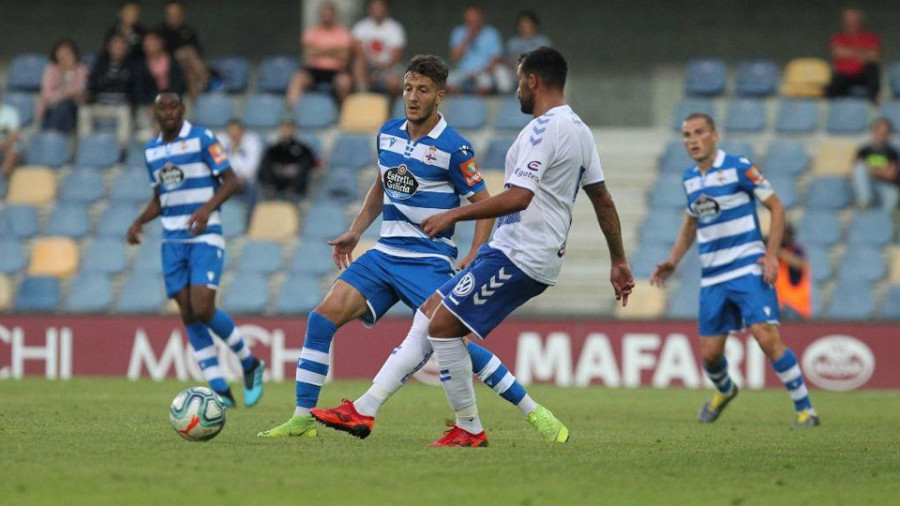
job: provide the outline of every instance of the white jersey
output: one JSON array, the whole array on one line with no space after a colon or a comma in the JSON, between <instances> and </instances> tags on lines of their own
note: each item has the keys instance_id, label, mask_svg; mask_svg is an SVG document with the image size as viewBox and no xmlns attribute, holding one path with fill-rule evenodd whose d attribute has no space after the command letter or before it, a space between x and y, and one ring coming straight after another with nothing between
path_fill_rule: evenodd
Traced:
<instances>
[{"instance_id":1,"label":"white jersey","mask_svg":"<svg viewBox=\"0 0 900 506\"><path fill-rule=\"evenodd\" d=\"M604 175L591 131L568 105L562 105L531 121L521 132L507 153L505 168L505 187L515 186L531 190L535 194L526 210L498 219L499 226L490 245L506 254L512 262L535 281L554 286L561 269L567 236L571 224L573 207L578 190L582 187L604 181Z\"/></svg>"}]
</instances>

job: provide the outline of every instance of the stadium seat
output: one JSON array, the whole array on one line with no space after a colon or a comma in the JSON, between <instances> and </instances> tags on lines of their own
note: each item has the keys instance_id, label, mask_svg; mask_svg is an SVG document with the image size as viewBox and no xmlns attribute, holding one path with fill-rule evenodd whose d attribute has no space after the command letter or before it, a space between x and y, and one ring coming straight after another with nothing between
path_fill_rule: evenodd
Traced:
<instances>
[{"instance_id":1,"label":"stadium seat","mask_svg":"<svg viewBox=\"0 0 900 506\"><path fill-rule=\"evenodd\" d=\"M126 203L111 203L101 214L99 223L96 230L96 235L100 237L125 239L127 230L135 219L139 214L143 206Z\"/></svg>"},{"instance_id":2,"label":"stadium seat","mask_svg":"<svg viewBox=\"0 0 900 506\"><path fill-rule=\"evenodd\" d=\"M64 308L66 312L81 313L106 313L110 307L112 300L112 289L110 281L106 274L94 272L77 274L68 292Z\"/></svg>"},{"instance_id":3,"label":"stadium seat","mask_svg":"<svg viewBox=\"0 0 900 506\"><path fill-rule=\"evenodd\" d=\"M223 234L227 240L233 238L243 235L246 232L248 212L246 205L236 199L230 199L221 206L221 215L223 230Z\"/></svg>"},{"instance_id":4,"label":"stadium seat","mask_svg":"<svg viewBox=\"0 0 900 506\"><path fill-rule=\"evenodd\" d=\"M234 109L231 98L225 93L204 93L198 97L192 112L192 122L198 125L215 129L223 128L229 120L235 116Z\"/></svg>"},{"instance_id":5,"label":"stadium seat","mask_svg":"<svg viewBox=\"0 0 900 506\"><path fill-rule=\"evenodd\" d=\"M467 95L459 95L441 104L442 111L446 119L455 129L462 130L472 130L482 128L486 123L486 105L484 100L481 96ZM402 104L402 100L397 101Z\"/></svg>"},{"instance_id":6,"label":"stadium seat","mask_svg":"<svg viewBox=\"0 0 900 506\"><path fill-rule=\"evenodd\" d=\"M832 246L840 240L842 233L842 228L836 212L829 210L808 210L804 215L799 224L797 238L799 243L808 247L815 246L828 247Z\"/></svg>"},{"instance_id":7,"label":"stadium seat","mask_svg":"<svg viewBox=\"0 0 900 506\"><path fill-rule=\"evenodd\" d=\"M620 304L615 304L614 315L619 319L635 320L636 319L655 319L660 317L664 314L666 307L666 294L664 290L651 286L648 280L636 279L634 290L629 298L629 304L627 308L623 308Z\"/></svg>"},{"instance_id":8,"label":"stadium seat","mask_svg":"<svg viewBox=\"0 0 900 506\"><path fill-rule=\"evenodd\" d=\"M355 260L360 257L371 249L372 249L377 245L377 240L371 239L361 239L357 244L353 251L353 256Z\"/></svg>"},{"instance_id":9,"label":"stadium seat","mask_svg":"<svg viewBox=\"0 0 900 506\"><path fill-rule=\"evenodd\" d=\"M360 169L368 167L375 163L373 154L374 142L373 136L361 134L341 134L336 141L332 150L329 165L333 167L352 169Z\"/></svg>"},{"instance_id":10,"label":"stadium seat","mask_svg":"<svg viewBox=\"0 0 900 506\"><path fill-rule=\"evenodd\" d=\"M483 157L481 157L481 164L484 169L495 169L504 170L507 152L515 140L515 137L496 137L491 140Z\"/></svg>"},{"instance_id":11,"label":"stadium seat","mask_svg":"<svg viewBox=\"0 0 900 506\"><path fill-rule=\"evenodd\" d=\"M327 274L335 270L335 266L331 258L332 248L326 244L325 240L306 240L298 243L295 247L293 253L290 257L290 262L289 271L292 273L320 276Z\"/></svg>"},{"instance_id":12,"label":"stadium seat","mask_svg":"<svg viewBox=\"0 0 900 506\"><path fill-rule=\"evenodd\" d=\"M31 124L34 118L34 104L35 100L30 94L17 92L8 92L3 95L3 102L12 106L15 108L19 115L20 127L26 127Z\"/></svg>"},{"instance_id":13,"label":"stadium seat","mask_svg":"<svg viewBox=\"0 0 900 506\"><path fill-rule=\"evenodd\" d=\"M818 105L815 101L806 99L782 99L779 103L779 107L776 120L776 132L781 133L795 134L804 133L812 133L818 128L819 116Z\"/></svg>"},{"instance_id":14,"label":"stadium seat","mask_svg":"<svg viewBox=\"0 0 900 506\"><path fill-rule=\"evenodd\" d=\"M105 194L105 188L102 176L99 172L92 170L72 170L64 179L60 186L60 191L59 200L65 203L80 204L84 205L93 203L101 199Z\"/></svg>"},{"instance_id":15,"label":"stadium seat","mask_svg":"<svg viewBox=\"0 0 900 506\"><path fill-rule=\"evenodd\" d=\"M339 127L342 132L374 133L381 127L388 118L389 111L387 98L383 94L373 93L357 93L349 95L344 101L341 110Z\"/></svg>"},{"instance_id":16,"label":"stadium seat","mask_svg":"<svg viewBox=\"0 0 900 506\"><path fill-rule=\"evenodd\" d=\"M14 274L25 268L25 257L23 253L22 243L13 237L9 237L5 235L0 234L0 273L10 274Z\"/></svg>"},{"instance_id":17,"label":"stadium seat","mask_svg":"<svg viewBox=\"0 0 900 506\"><path fill-rule=\"evenodd\" d=\"M317 198L327 199L336 202L347 203L355 201L359 195L358 181L356 175L352 169L333 168L327 172L317 186Z\"/></svg>"},{"instance_id":18,"label":"stadium seat","mask_svg":"<svg viewBox=\"0 0 900 506\"><path fill-rule=\"evenodd\" d=\"M828 140L818 144L812 168L813 175L848 177L851 175L857 152L857 146L853 143L848 141Z\"/></svg>"},{"instance_id":19,"label":"stadium seat","mask_svg":"<svg viewBox=\"0 0 900 506\"><path fill-rule=\"evenodd\" d=\"M521 106L517 97L514 95L502 99L497 112L497 117L494 126L496 130L518 131L524 128L534 117L521 112Z\"/></svg>"},{"instance_id":20,"label":"stadium seat","mask_svg":"<svg viewBox=\"0 0 900 506\"><path fill-rule=\"evenodd\" d=\"M86 206L76 203L70 203L68 204L59 204L52 210L47 220L44 232L44 236L56 236L69 237L75 239L79 239L85 236L90 230L90 220Z\"/></svg>"},{"instance_id":21,"label":"stadium seat","mask_svg":"<svg viewBox=\"0 0 900 506\"><path fill-rule=\"evenodd\" d=\"M12 173L6 197L6 204L26 204L38 206L42 206L53 201L56 195L56 184L53 173L49 168L36 167L20 167Z\"/></svg>"},{"instance_id":22,"label":"stadium seat","mask_svg":"<svg viewBox=\"0 0 900 506\"><path fill-rule=\"evenodd\" d=\"M324 93L311 92L303 95L294 108L293 113L294 121L298 128L305 129L321 129L329 127L335 124L338 118L338 111L336 103L331 95Z\"/></svg>"},{"instance_id":23,"label":"stadium seat","mask_svg":"<svg viewBox=\"0 0 900 506\"><path fill-rule=\"evenodd\" d=\"M891 320L900 320L900 286L891 284L885 293L882 304L880 315L882 319Z\"/></svg>"},{"instance_id":24,"label":"stadium seat","mask_svg":"<svg viewBox=\"0 0 900 506\"><path fill-rule=\"evenodd\" d=\"M0 312L4 312L8 310L12 304L13 298L13 289L10 280L4 275L0 274Z\"/></svg>"},{"instance_id":25,"label":"stadium seat","mask_svg":"<svg viewBox=\"0 0 900 506\"><path fill-rule=\"evenodd\" d=\"M272 274L280 269L282 265L282 249L281 244L273 241L263 240L251 240L246 243L242 249L239 261L237 265L237 269L239 273L252 273L266 275Z\"/></svg>"},{"instance_id":26,"label":"stadium seat","mask_svg":"<svg viewBox=\"0 0 900 506\"><path fill-rule=\"evenodd\" d=\"M747 141L725 140L719 143L720 148L730 154L735 156L748 158L753 161L755 161L755 150L753 144Z\"/></svg>"},{"instance_id":27,"label":"stadium seat","mask_svg":"<svg viewBox=\"0 0 900 506\"><path fill-rule=\"evenodd\" d=\"M276 201L258 202L252 214L248 234L249 238L255 239L284 240L295 236L298 228L298 219L296 207L291 203Z\"/></svg>"},{"instance_id":28,"label":"stadium seat","mask_svg":"<svg viewBox=\"0 0 900 506\"><path fill-rule=\"evenodd\" d=\"M730 132L757 133L764 131L766 120L766 111L762 100L754 98L738 98L730 101L726 112L725 129Z\"/></svg>"},{"instance_id":29,"label":"stadium seat","mask_svg":"<svg viewBox=\"0 0 900 506\"><path fill-rule=\"evenodd\" d=\"M650 245L655 246L662 246L669 247L674 243L677 237L678 231L684 219L684 214L678 211L674 211L669 209L654 210L642 221L640 236L640 243L641 247Z\"/></svg>"},{"instance_id":30,"label":"stadium seat","mask_svg":"<svg viewBox=\"0 0 900 506\"><path fill-rule=\"evenodd\" d=\"M110 201L117 203L146 203L153 195L153 191L151 187L147 169L134 169L126 170L118 174L113 181L110 193Z\"/></svg>"},{"instance_id":31,"label":"stadium seat","mask_svg":"<svg viewBox=\"0 0 900 506\"><path fill-rule=\"evenodd\" d=\"M781 94L785 96L817 98L823 96L825 87L829 84L831 77L831 69L829 63L819 58L797 58L788 63L783 74Z\"/></svg>"},{"instance_id":32,"label":"stadium seat","mask_svg":"<svg viewBox=\"0 0 900 506\"><path fill-rule=\"evenodd\" d=\"M165 291L162 277L158 273L143 271L135 271L124 282L119 292L115 306L116 310L121 313L158 313L165 300Z\"/></svg>"},{"instance_id":33,"label":"stadium seat","mask_svg":"<svg viewBox=\"0 0 900 506\"><path fill-rule=\"evenodd\" d=\"M900 60L892 64L889 71L889 86L892 94L894 98L900 98ZM896 127L900 130L900 125Z\"/></svg>"},{"instance_id":34,"label":"stadium seat","mask_svg":"<svg viewBox=\"0 0 900 506\"><path fill-rule=\"evenodd\" d=\"M260 92L272 93L282 95L286 92L291 79L294 74L298 69L296 58L289 56L271 56L264 59L260 64L258 69L257 88Z\"/></svg>"},{"instance_id":35,"label":"stadium seat","mask_svg":"<svg viewBox=\"0 0 900 506\"><path fill-rule=\"evenodd\" d=\"M684 320L692 320L696 319L699 312L699 283L694 280L682 280L667 298L668 302L666 310L666 315L668 318ZM659 288L651 287L651 289L660 290Z\"/></svg>"},{"instance_id":36,"label":"stadium seat","mask_svg":"<svg viewBox=\"0 0 900 506\"><path fill-rule=\"evenodd\" d=\"M59 307L61 301L60 286L59 280L53 277L41 276L27 276L19 285L13 307L14 311L33 312L47 312L56 311Z\"/></svg>"},{"instance_id":37,"label":"stadium seat","mask_svg":"<svg viewBox=\"0 0 900 506\"><path fill-rule=\"evenodd\" d=\"M4 205L0 213L0 237L6 238L9 237L20 239L27 239L33 237L38 233L39 223L39 218L37 209L29 205Z\"/></svg>"},{"instance_id":38,"label":"stadium seat","mask_svg":"<svg viewBox=\"0 0 900 506\"><path fill-rule=\"evenodd\" d=\"M380 233L382 222L382 216L379 214L373 222L362 234L362 238L376 240L380 238ZM487 185L487 181L485 184Z\"/></svg>"},{"instance_id":39,"label":"stadium seat","mask_svg":"<svg viewBox=\"0 0 900 506\"><path fill-rule=\"evenodd\" d=\"M873 283L883 278L886 268L882 254L879 248L867 246L855 246L848 248L839 263L838 278L839 283L844 283L858 281Z\"/></svg>"},{"instance_id":40,"label":"stadium seat","mask_svg":"<svg viewBox=\"0 0 900 506\"><path fill-rule=\"evenodd\" d=\"M299 133L294 136L298 141L307 145L312 150L315 155L317 160L322 161L324 157L322 146L322 142L319 137L308 132Z\"/></svg>"},{"instance_id":41,"label":"stadium seat","mask_svg":"<svg viewBox=\"0 0 900 506\"><path fill-rule=\"evenodd\" d=\"M765 162L765 175L770 176L777 174L787 176L796 176L801 174L809 168L809 157L803 144L797 141L780 139L770 141Z\"/></svg>"},{"instance_id":42,"label":"stadium seat","mask_svg":"<svg viewBox=\"0 0 900 506\"><path fill-rule=\"evenodd\" d=\"M900 100L896 100L892 101L886 101L884 102L880 111L880 116L890 121L893 127L894 131L900 130Z\"/></svg>"},{"instance_id":43,"label":"stadium seat","mask_svg":"<svg viewBox=\"0 0 900 506\"><path fill-rule=\"evenodd\" d=\"M827 248L814 246L806 249L806 254L810 267L812 279L816 284L820 284L829 281L833 275L834 269L830 254Z\"/></svg>"},{"instance_id":44,"label":"stadium seat","mask_svg":"<svg viewBox=\"0 0 900 506\"><path fill-rule=\"evenodd\" d=\"M661 159L661 167L663 174L668 173L683 174L686 169L694 167L695 163L686 152L684 145L680 140L673 140L668 143Z\"/></svg>"},{"instance_id":45,"label":"stadium seat","mask_svg":"<svg viewBox=\"0 0 900 506\"><path fill-rule=\"evenodd\" d=\"M6 86L10 91L33 92L39 91L44 68L48 62L48 58L45 54L39 53L26 53L15 56L10 64L7 74L7 82Z\"/></svg>"},{"instance_id":46,"label":"stadium seat","mask_svg":"<svg viewBox=\"0 0 900 506\"><path fill-rule=\"evenodd\" d=\"M68 139L64 134L54 131L48 130L39 132L31 136L26 149L24 160L28 164L48 166L54 168L58 168L67 162L70 156L69 151L69 143Z\"/></svg>"},{"instance_id":47,"label":"stadium seat","mask_svg":"<svg viewBox=\"0 0 900 506\"><path fill-rule=\"evenodd\" d=\"M219 75L223 82L225 91L229 93L243 93L247 88L250 71L249 63L246 58L238 56L229 56L215 59L210 62L211 69Z\"/></svg>"},{"instance_id":48,"label":"stadium seat","mask_svg":"<svg viewBox=\"0 0 900 506\"><path fill-rule=\"evenodd\" d=\"M106 168L117 164L120 158L120 147L114 134L106 133L97 133L86 136L79 141L74 163L77 167L85 167Z\"/></svg>"},{"instance_id":49,"label":"stadium seat","mask_svg":"<svg viewBox=\"0 0 900 506\"><path fill-rule=\"evenodd\" d=\"M126 252L126 246L124 242L116 239L105 239L99 238L91 241L85 248L81 257L81 272L94 272L112 275L122 273L127 265Z\"/></svg>"},{"instance_id":50,"label":"stadium seat","mask_svg":"<svg viewBox=\"0 0 900 506\"><path fill-rule=\"evenodd\" d=\"M324 202L317 205L312 206L306 214L304 218L303 237L309 239L331 239L336 237L346 231L348 225L345 211L342 205L338 205L333 203Z\"/></svg>"},{"instance_id":51,"label":"stadium seat","mask_svg":"<svg viewBox=\"0 0 900 506\"><path fill-rule=\"evenodd\" d=\"M715 112L713 103L710 99L691 97L687 97L680 100L676 106L672 119L672 129L676 131L681 131L682 124L686 117L693 113L700 113L707 114L717 121L717 116Z\"/></svg>"},{"instance_id":52,"label":"stadium seat","mask_svg":"<svg viewBox=\"0 0 900 506\"><path fill-rule=\"evenodd\" d=\"M275 312L278 314L303 314L312 311L318 305L322 298L322 290L317 278L312 275L300 273L291 273L282 284L278 293L275 304Z\"/></svg>"},{"instance_id":53,"label":"stadium seat","mask_svg":"<svg viewBox=\"0 0 900 506\"><path fill-rule=\"evenodd\" d=\"M268 280L257 273L238 273L229 283L221 302L227 311L237 314L262 314L267 306L268 292Z\"/></svg>"},{"instance_id":54,"label":"stadium seat","mask_svg":"<svg viewBox=\"0 0 900 506\"><path fill-rule=\"evenodd\" d=\"M277 127L283 116L285 111L284 101L283 97L270 94L261 94L248 97L244 104L242 120L245 126L250 129L268 129Z\"/></svg>"},{"instance_id":55,"label":"stadium seat","mask_svg":"<svg viewBox=\"0 0 900 506\"><path fill-rule=\"evenodd\" d=\"M812 180L807 187L806 192L806 205L808 209L815 210L819 209L836 210L842 209L850 205L852 200L852 193L849 183L846 178L836 177L826 177L817 178Z\"/></svg>"},{"instance_id":56,"label":"stadium seat","mask_svg":"<svg viewBox=\"0 0 900 506\"><path fill-rule=\"evenodd\" d=\"M64 277L73 274L77 269L79 262L79 257L77 245L72 239L64 237L43 237L36 240L33 246L28 273L34 276L45 276Z\"/></svg>"},{"instance_id":57,"label":"stadium seat","mask_svg":"<svg viewBox=\"0 0 900 506\"><path fill-rule=\"evenodd\" d=\"M872 210L868 211L860 211L856 212L850 225L848 239L848 244L855 246L866 245L876 247L882 247L888 244L894 236L893 228L893 223L889 215L879 211Z\"/></svg>"},{"instance_id":58,"label":"stadium seat","mask_svg":"<svg viewBox=\"0 0 900 506\"><path fill-rule=\"evenodd\" d=\"M161 241L157 240L145 240L137 247L137 251L132 269L134 273L150 273L156 275L162 274L161 255Z\"/></svg>"},{"instance_id":59,"label":"stadium seat","mask_svg":"<svg viewBox=\"0 0 900 506\"><path fill-rule=\"evenodd\" d=\"M838 283L832 296L827 316L832 319L845 320L867 320L873 318L875 311L875 300L873 287L869 282L851 281L842 281Z\"/></svg>"},{"instance_id":60,"label":"stadium seat","mask_svg":"<svg viewBox=\"0 0 900 506\"><path fill-rule=\"evenodd\" d=\"M505 191L505 174L501 171L492 170L483 172L482 175L484 181L487 189L491 195L497 195Z\"/></svg>"},{"instance_id":61,"label":"stadium seat","mask_svg":"<svg viewBox=\"0 0 900 506\"><path fill-rule=\"evenodd\" d=\"M651 208L676 209L682 209L686 207L687 203L684 191L682 174L672 172L659 175L652 187L649 200Z\"/></svg>"},{"instance_id":62,"label":"stadium seat","mask_svg":"<svg viewBox=\"0 0 900 506\"><path fill-rule=\"evenodd\" d=\"M641 244L636 252L629 260L631 266L635 277L646 279L650 277L657 264L667 258L670 252L670 248L668 245L650 242L652 243Z\"/></svg>"},{"instance_id":63,"label":"stadium seat","mask_svg":"<svg viewBox=\"0 0 900 506\"><path fill-rule=\"evenodd\" d=\"M405 105L401 97L399 97L394 100L391 111L391 118L405 118Z\"/></svg>"},{"instance_id":64,"label":"stadium seat","mask_svg":"<svg viewBox=\"0 0 900 506\"><path fill-rule=\"evenodd\" d=\"M747 97L764 97L772 95L776 92L779 75L779 71L774 62L760 59L761 60L748 60L742 61L738 64L736 74L736 92L738 96Z\"/></svg>"},{"instance_id":65,"label":"stadium seat","mask_svg":"<svg viewBox=\"0 0 900 506\"><path fill-rule=\"evenodd\" d=\"M781 201L782 205L787 209L792 209L798 204L799 198L798 191L795 178L792 176L766 176Z\"/></svg>"},{"instance_id":66,"label":"stadium seat","mask_svg":"<svg viewBox=\"0 0 900 506\"><path fill-rule=\"evenodd\" d=\"M843 98L831 100L830 104L826 127L829 134L856 134L864 132L868 125L868 104L865 99L857 98Z\"/></svg>"},{"instance_id":67,"label":"stadium seat","mask_svg":"<svg viewBox=\"0 0 900 506\"><path fill-rule=\"evenodd\" d=\"M726 84L727 69L725 64L722 60L716 59L697 59L689 62L685 74L684 91L686 95L693 96L716 96L720 95L724 92Z\"/></svg>"}]
</instances>

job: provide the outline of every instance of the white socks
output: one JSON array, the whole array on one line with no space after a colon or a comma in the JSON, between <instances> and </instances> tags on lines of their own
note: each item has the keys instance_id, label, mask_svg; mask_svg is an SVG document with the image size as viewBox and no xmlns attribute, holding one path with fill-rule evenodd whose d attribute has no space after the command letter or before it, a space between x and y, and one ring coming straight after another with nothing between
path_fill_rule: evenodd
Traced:
<instances>
[{"instance_id":1,"label":"white socks","mask_svg":"<svg viewBox=\"0 0 900 506\"><path fill-rule=\"evenodd\" d=\"M461 338L441 339L428 336L428 340L430 341L439 366L439 376L450 404L457 417L456 425L470 433L475 434L481 433L483 429L477 413L476 401L472 377L473 373L472 364L465 341Z\"/></svg>"}]
</instances>

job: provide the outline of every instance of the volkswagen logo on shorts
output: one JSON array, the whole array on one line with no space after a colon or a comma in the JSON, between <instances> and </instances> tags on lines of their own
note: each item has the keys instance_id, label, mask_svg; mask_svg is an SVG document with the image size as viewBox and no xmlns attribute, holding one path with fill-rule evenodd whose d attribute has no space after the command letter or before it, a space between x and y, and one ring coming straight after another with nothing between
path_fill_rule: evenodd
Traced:
<instances>
[{"instance_id":1,"label":"volkswagen logo on shorts","mask_svg":"<svg viewBox=\"0 0 900 506\"><path fill-rule=\"evenodd\" d=\"M816 340L805 350L802 360L803 371L810 382L817 386L830 390L843 391L852 390L864 385L873 375L875 367L875 358L873 353L867 345L854 337L843 335L829 335Z\"/></svg>"},{"instance_id":2,"label":"volkswagen logo on shorts","mask_svg":"<svg viewBox=\"0 0 900 506\"><path fill-rule=\"evenodd\" d=\"M472 273L467 273L457 284L454 288L452 292L455 295L459 297L465 297L473 291L475 283L475 279Z\"/></svg>"}]
</instances>

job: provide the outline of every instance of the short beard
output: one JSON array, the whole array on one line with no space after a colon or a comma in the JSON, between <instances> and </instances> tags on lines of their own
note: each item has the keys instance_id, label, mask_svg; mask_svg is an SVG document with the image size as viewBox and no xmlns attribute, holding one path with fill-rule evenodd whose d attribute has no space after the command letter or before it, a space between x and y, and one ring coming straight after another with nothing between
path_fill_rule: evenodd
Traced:
<instances>
[{"instance_id":1,"label":"short beard","mask_svg":"<svg viewBox=\"0 0 900 506\"><path fill-rule=\"evenodd\" d=\"M427 110L427 114L423 115L421 119L413 120L408 117L407 116L407 120L417 125L421 125L431 117L434 113L436 108L434 104L432 104L431 108ZM421 107L421 111L425 111L425 107Z\"/></svg>"},{"instance_id":2,"label":"short beard","mask_svg":"<svg viewBox=\"0 0 900 506\"><path fill-rule=\"evenodd\" d=\"M521 112L528 115L532 115L534 112L535 103L533 95L530 97L521 96L519 99L520 103L520 108Z\"/></svg>"}]
</instances>

